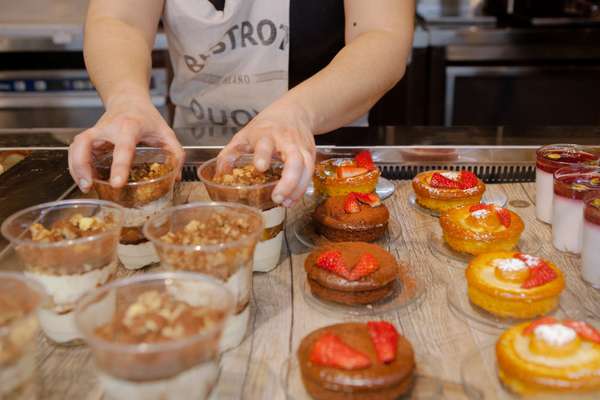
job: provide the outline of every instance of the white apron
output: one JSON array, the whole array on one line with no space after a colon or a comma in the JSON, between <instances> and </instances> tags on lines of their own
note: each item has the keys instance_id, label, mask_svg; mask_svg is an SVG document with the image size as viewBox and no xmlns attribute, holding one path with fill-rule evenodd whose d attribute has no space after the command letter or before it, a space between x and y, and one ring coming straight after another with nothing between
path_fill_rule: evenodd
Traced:
<instances>
[{"instance_id":1,"label":"white apron","mask_svg":"<svg viewBox=\"0 0 600 400\"><path fill-rule=\"evenodd\" d=\"M174 78L170 91L171 98L176 107L173 127L208 125L219 125L237 128L244 126L257 114L285 93L288 89L289 39L289 0L226 0L224 10L218 12L208 0L166 0L163 19L174 71Z\"/></svg>"}]
</instances>

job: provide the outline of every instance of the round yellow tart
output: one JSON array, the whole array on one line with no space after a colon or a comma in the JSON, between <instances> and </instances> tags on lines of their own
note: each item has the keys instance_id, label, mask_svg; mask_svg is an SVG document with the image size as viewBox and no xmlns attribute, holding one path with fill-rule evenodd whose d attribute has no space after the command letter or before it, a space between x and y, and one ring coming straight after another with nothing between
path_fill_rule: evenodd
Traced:
<instances>
[{"instance_id":1,"label":"round yellow tart","mask_svg":"<svg viewBox=\"0 0 600 400\"><path fill-rule=\"evenodd\" d=\"M547 314L558 306L560 294L564 290L565 284L564 276L558 267L549 261L540 258L513 252L495 252L479 255L471 261L466 270L467 291L471 303L495 315L514 318L531 318Z\"/></svg>"},{"instance_id":2,"label":"round yellow tart","mask_svg":"<svg viewBox=\"0 0 600 400\"><path fill-rule=\"evenodd\" d=\"M340 158L328 159L320 162L316 165L313 177L313 182L316 193L326 196L344 196L352 192L359 193L370 193L375 191L380 172L373 161L369 151L362 151L353 158Z\"/></svg>"},{"instance_id":3,"label":"round yellow tart","mask_svg":"<svg viewBox=\"0 0 600 400\"><path fill-rule=\"evenodd\" d=\"M559 321L551 317L545 317L534 322L520 324L509 329L503 333L496 343L496 351L499 379L512 391L521 395L550 394L568 394L576 399L575 393L589 392L600 390L600 333L591 325L578 321Z\"/></svg>"},{"instance_id":4,"label":"round yellow tart","mask_svg":"<svg viewBox=\"0 0 600 400\"><path fill-rule=\"evenodd\" d=\"M465 205L472 205L480 203L482 197L485 191L485 184L472 173L468 171L449 171L435 170L420 173L413 178L412 182L412 186L415 193L416 201L419 205L428 209L441 212L446 210Z\"/></svg>"},{"instance_id":5,"label":"round yellow tart","mask_svg":"<svg viewBox=\"0 0 600 400\"><path fill-rule=\"evenodd\" d=\"M524 228L524 224L521 218L515 213L507 209L493 205L483 204L469 206L462 206L443 212L440 218L440 223L443 233L443 238L451 248L459 252L475 255L496 251L512 251L517 245Z\"/></svg>"}]
</instances>

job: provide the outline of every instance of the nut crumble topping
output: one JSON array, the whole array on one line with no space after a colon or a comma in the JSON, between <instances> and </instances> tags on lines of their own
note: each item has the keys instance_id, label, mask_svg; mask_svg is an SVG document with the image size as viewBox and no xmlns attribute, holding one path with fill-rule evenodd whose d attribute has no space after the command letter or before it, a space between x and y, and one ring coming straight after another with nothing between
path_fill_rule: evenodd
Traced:
<instances>
[{"instance_id":1,"label":"nut crumble topping","mask_svg":"<svg viewBox=\"0 0 600 400\"><path fill-rule=\"evenodd\" d=\"M131 168L128 180L130 182L135 182L146 181L159 178L169 173L170 171L169 167L165 164L155 162L153 163L144 163L139 165L135 165Z\"/></svg>"},{"instance_id":2,"label":"nut crumble topping","mask_svg":"<svg viewBox=\"0 0 600 400\"><path fill-rule=\"evenodd\" d=\"M33 241L45 243L58 242L64 240L71 240L99 234L109 229L113 226L113 219L111 214L104 218L94 217L85 217L80 214L75 214L67 219L62 219L55 222L49 229L39 223L32 224L29 229L30 234Z\"/></svg>"},{"instance_id":3,"label":"nut crumble topping","mask_svg":"<svg viewBox=\"0 0 600 400\"><path fill-rule=\"evenodd\" d=\"M258 171L252 164L235 168L229 173L213 177L214 182L220 184L233 186L240 185L248 185L263 184L276 181L281 178L281 168L274 168L272 165L267 171L263 172Z\"/></svg>"},{"instance_id":4,"label":"nut crumble topping","mask_svg":"<svg viewBox=\"0 0 600 400\"><path fill-rule=\"evenodd\" d=\"M211 215L206 222L201 222L195 219L188 222L184 229L176 232L169 232L160 238L168 243L184 245L209 245L223 243L238 240L245 237L251 233L249 223L242 217L237 217L218 212Z\"/></svg>"},{"instance_id":5,"label":"nut crumble topping","mask_svg":"<svg viewBox=\"0 0 600 400\"><path fill-rule=\"evenodd\" d=\"M96 329L96 334L103 339L123 343L154 343L183 338L194 335L209 327L223 318L223 313L199 306L192 306L184 302L177 300L167 293L163 293L153 290L149 290L140 294L135 301L124 310L118 312L110 322Z\"/></svg>"}]
</instances>

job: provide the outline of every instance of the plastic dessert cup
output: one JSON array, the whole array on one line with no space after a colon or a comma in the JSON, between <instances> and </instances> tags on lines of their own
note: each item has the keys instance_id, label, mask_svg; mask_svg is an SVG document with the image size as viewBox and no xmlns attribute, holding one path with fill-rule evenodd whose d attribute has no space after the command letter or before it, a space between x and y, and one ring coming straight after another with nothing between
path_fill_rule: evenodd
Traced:
<instances>
[{"instance_id":1,"label":"plastic dessert cup","mask_svg":"<svg viewBox=\"0 0 600 400\"><path fill-rule=\"evenodd\" d=\"M223 324L233 307L232 295L223 284L205 275L180 272L172 273L145 274L114 282L87 295L79 302L76 311L76 323L91 349L105 397L110 400L203 400L210 394L218 376L219 342L223 328ZM108 339L98 333L99 329L117 318L119 313L127 309L126 318L132 310L130 306L144 293L149 291L167 296L192 307L202 307L205 311L221 316L208 324L198 326L193 334L162 341L150 342L112 338Z\"/></svg>"},{"instance_id":2,"label":"plastic dessert cup","mask_svg":"<svg viewBox=\"0 0 600 400\"><path fill-rule=\"evenodd\" d=\"M278 266L284 235L285 209L279 205L274 203L271 198L273 190L279 181L274 181L262 184L232 186L215 183L214 179L216 172L217 158L208 161L199 168L198 173L207 190L210 197L213 201L234 202L261 209L264 222L264 230L255 251L253 270L260 272L267 272ZM253 154L243 154L233 163L233 167L242 167L253 163ZM283 168L281 160L273 159L271 164L276 168Z\"/></svg>"},{"instance_id":3,"label":"plastic dessert cup","mask_svg":"<svg viewBox=\"0 0 600 400\"><path fill-rule=\"evenodd\" d=\"M583 243L584 197L593 192L600 192L600 167L593 167L574 166L558 169L554 175L554 189L552 227L553 246L560 251L577 254L581 253Z\"/></svg>"},{"instance_id":4,"label":"plastic dessert cup","mask_svg":"<svg viewBox=\"0 0 600 400\"><path fill-rule=\"evenodd\" d=\"M583 231L582 261L582 278L589 283L595 288L600 289L600 193L595 192L586 197L585 201Z\"/></svg>"},{"instance_id":5,"label":"plastic dessert cup","mask_svg":"<svg viewBox=\"0 0 600 400\"><path fill-rule=\"evenodd\" d=\"M148 164L157 163L167 165L169 172L157 178L127 183L123 188L116 189L111 186L108 180L110 176L110 168L112 161L112 154L107 154L95 160L95 170L94 187L100 199L112 201L124 207L124 217L123 230L118 248L118 256L125 268L132 270L139 269L159 261L156 251L150 242L142 235L142 228L147 219L159 211L171 206L173 201L173 190L176 177L178 173L173 156L164 150L153 148L137 149L131 168Z\"/></svg>"},{"instance_id":6,"label":"plastic dessert cup","mask_svg":"<svg viewBox=\"0 0 600 400\"><path fill-rule=\"evenodd\" d=\"M49 339L58 344L79 344L81 338L74 324L73 313L77 301L89 291L110 281L117 269L117 247L123 219L123 212L121 207L114 203L98 200L66 200L41 204L15 213L2 224L2 233L13 245L17 254L23 263L25 275L39 282L45 289L51 300L47 306L40 309L38 315L41 328ZM52 242L33 241L29 232L30 227L36 222L50 228L57 221L68 219L77 214L87 217L111 218L111 226L101 233L74 239L68 239Z\"/></svg>"},{"instance_id":7,"label":"plastic dessert cup","mask_svg":"<svg viewBox=\"0 0 600 400\"><path fill-rule=\"evenodd\" d=\"M262 218L259 210L239 204L229 203L208 202L206 203L193 203L167 209L150 219L144 227L144 233L155 245L163 267L174 270L181 270L202 273L220 279L233 294L235 305L233 313L226 323L220 346L222 352L238 346L246 336L250 317L250 301L252 290L252 268L254 252L263 229ZM182 232L188 223L194 220L202 223L210 221L215 212L233 218L241 218L248 224L249 234L239 240L225 241L213 244L192 244L186 245L170 243L162 237L169 232Z\"/></svg>"},{"instance_id":8,"label":"plastic dessert cup","mask_svg":"<svg viewBox=\"0 0 600 400\"><path fill-rule=\"evenodd\" d=\"M37 311L47 299L42 287L36 282L17 273L0 272L0 399L21 400L37 399L38 394L35 359L39 326L37 318Z\"/></svg>"},{"instance_id":9,"label":"plastic dessert cup","mask_svg":"<svg viewBox=\"0 0 600 400\"><path fill-rule=\"evenodd\" d=\"M539 148L536 153L537 158L536 165L536 217L543 222L548 223L552 223L553 207L553 186L554 182L553 177L554 172L563 167L580 164L585 165L591 165L598 164L598 155L591 152L585 147L572 144L554 144Z\"/></svg>"}]
</instances>

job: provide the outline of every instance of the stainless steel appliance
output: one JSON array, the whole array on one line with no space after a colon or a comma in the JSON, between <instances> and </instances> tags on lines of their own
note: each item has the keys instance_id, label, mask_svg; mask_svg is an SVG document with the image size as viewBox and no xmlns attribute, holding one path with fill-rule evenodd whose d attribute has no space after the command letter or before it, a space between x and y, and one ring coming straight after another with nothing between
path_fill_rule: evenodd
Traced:
<instances>
[{"instance_id":1,"label":"stainless steel appliance","mask_svg":"<svg viewBox=\"0 0 600 400\"><path fill-rule=\"evenodd\" d=\"M87 127L93 125L104 112L104 107L85 70L56 69L52 70L0 71L0 127L6 128L33 127ZM151 76L150 91L153 103L165 117L168 117L166 102L167 92L166 71L162 69L154 69Z\"/></svg>"}]
</instances>

